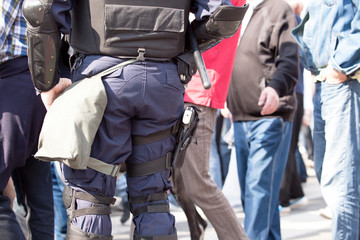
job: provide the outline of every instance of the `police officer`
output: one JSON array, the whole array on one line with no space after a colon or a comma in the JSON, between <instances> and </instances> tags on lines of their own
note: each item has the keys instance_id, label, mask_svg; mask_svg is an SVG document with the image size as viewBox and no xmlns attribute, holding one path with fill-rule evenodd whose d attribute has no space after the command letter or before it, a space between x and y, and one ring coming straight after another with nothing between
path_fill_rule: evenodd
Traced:
<instances>
[{"instance_id":1,"label":"police officer","mask_svg":"<svg viewBox=\"0 0 360 240\"><path fill-rule=\"evenodd\" d=\"M170 180L171 154L175 146L174 127L183 114L183 103L184 87L180 77L176 57L185 52L185 34L188 27L189 11L194 12L196 20L192 24L198 43L214 43L234 33L239 26L239 20L232 23L228 16L236 15L230 1L218 0L188 0L176 1L154 0L80 0L26 0L23 8L25 17L28 21L29 55L29 63L35 87L40 91L44 102L49 106L57 95L67 87L66 81L57 76L57 64L60 34L69 35L69 42L75 53L75 60L72 69L72 83L92 76L120 63L125 65L102 78L108 101L104 114L91 148L91 157L115 166L126 162L129 201L135 227L134 239L177 239L174 217L169 211L167 191L171 186ZM115 174L105 174L101 170L90 168L79 170L63 165L63 173L68 187L64 190L64 201L67 206L70 224L67 235L67 239L112 239L109 206L113 201L116 179ZM228 20L229 26L221 28L223 20ZM128 59L135 59L129 64Z\"/></svg>"}]
</instances>

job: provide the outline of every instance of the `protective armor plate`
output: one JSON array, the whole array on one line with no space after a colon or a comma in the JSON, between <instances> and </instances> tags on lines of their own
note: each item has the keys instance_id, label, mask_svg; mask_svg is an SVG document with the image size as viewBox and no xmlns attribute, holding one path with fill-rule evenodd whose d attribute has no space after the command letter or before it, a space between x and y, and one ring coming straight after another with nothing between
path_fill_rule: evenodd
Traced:
<instances>
[{"instance_id":1,"label":"protective armor plate","mask_svg":"<svg viewBox=\"0 0 360 240\"><path fill-rule=\"evenodd\" d=\"M199 44L199 48L203 51L208 49L220 42L223 38L228 38L235 34L240 26L244 16L248 8L248 3L240 7L229 5L220 6L210 17L204 20L200 21L193 21L192 23L193 31L197 40Z\"/></svg>"},{"instance_id":2,"label":"protective armor plate","mask_svg":"<svg viewBox=\"0 0 360 240\"><path fill-rule=\"evenodd\" d=\"M51 14L51 4L37 0L26 0L23 5L23 14L28 23L27 33L28 43L28 48L29 66L34 86L41 91L49 91L58 81L58 60L60 44L60 35L57 29L57 26Z\"/></svg>"}]
</instances>

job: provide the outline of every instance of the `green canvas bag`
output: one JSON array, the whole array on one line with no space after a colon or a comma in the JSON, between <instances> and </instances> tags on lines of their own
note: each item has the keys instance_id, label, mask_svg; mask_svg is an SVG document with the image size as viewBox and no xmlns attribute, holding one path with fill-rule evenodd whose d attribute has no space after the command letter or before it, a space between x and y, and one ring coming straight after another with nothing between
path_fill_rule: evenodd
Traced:
<instances>
[{"instance_id":1,"label":"green canvas bag","mask_svg":"<svg viewBox=\"0 0 360 240\"><path fill-rule=\"evenodd\" d=\"M107 164L99 160L90 157L91 148L94 138L104 114L105 109L107 105L107 98L105 88L102 81L102 77L109 74L126 65L138 61L135 59L131 59L106 70L94 76L80 80L70 85L53 103L46 114L39 138L38 150L34 157L43 161L59 161L74 169L85 169L89 167L104 173L111 175L117 175L121 166Z\"/></svg>"}]
</instances>

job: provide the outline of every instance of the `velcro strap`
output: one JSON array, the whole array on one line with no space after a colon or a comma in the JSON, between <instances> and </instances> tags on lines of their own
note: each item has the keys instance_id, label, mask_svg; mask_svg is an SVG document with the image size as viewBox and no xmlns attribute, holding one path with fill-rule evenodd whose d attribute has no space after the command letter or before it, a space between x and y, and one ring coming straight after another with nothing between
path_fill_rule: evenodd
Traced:
<instances>
[{"instance_id":1,"label":"velcro strap","mask_svg":"<svg viewBox=\"0 0 360 240\"><path fill-rule=\"evenodd\" d=\"M137 204L141 203L157 201L163 200L167 200L168 198L168 194L165 192L157 192L159 193L154 193L147 195L149 196L139 197L129 197L129 202L133 204Z\"/></svg>"},{"instance_id":2,"label":"velcro strap","mask_svg":"<svg viewBox=\"0 0 360 240\"><path fill-rule=\"evenodd\" d=\"M78 199L84 200L97 204L114 204L116 200L116 199L111 197L107 197L96 195L92 195L88 193L77 191L75 189L73 193L75 198Z\"/></svg>"},{"instance_id":3,"label":"velcro strap","mask_svg":"<svg viewBox=\"0 0 360 240\"><path fill-rule=\"evenodd\" d=\"M88 208L84 208L71 211L71 219L74 218L81 216L88 215L110 215L111 213L111 207L107 206L96 206L97 205Z\"/></svg>"},{"instance_id":4,"label":"velcro strap","mask_svg":"<svg viewBox=\"0 0 360 240\"><path fill-rule=\"evenodd\" d=\"M179 128L180 124L180 121L177 121L171 128L167 129L148 135L149 136L132 135L132 145L142 145L151 143L159 141L163 139L165 139L177 133L178 133Z\"/></svg>"},{"instance_id":5,"label":"velcro strap","mask_svg":"<svg viewBox=\"0 0 360 240\"><path fill-rule=\"evenodd\" d=\"M146 213L168 213L170 212L169 205L167 204L152 204L154 205L150 205L139 207L136 209L132 211L133 216L135 217L139 215L139 214Z\"/></svg>"},{"instance_id":6,"label":"velcro strap","mask_svg":"<svg viewBox=\"0 0 360 240\"><path fill-rule=\"evenodd\" d=\"M132 144L135 145L142 145L151 143L156 142L171 136L172 134L172 128L168 128L170 129L163 130L149 135L148 136L132 135Z\"/></svg>"},{"instance_id":7,"label":"velcro strap","mask_svg":"<svg viewBox=\"0 0 360 240\"><path fill-rule=\"evenodd\" d=\"M142 236L135 234L134 235L133 239L136 240L177 240L178 238L177 239L177 234L171 235L167 235L151 236L146 236L148 235L144 236L142 234Z\"/></svg>"},{"instance_id":8,"label":"velcro strap","mask_svg":"<svg viewBox=\"0 0 360 240\"><path fill-rule=\"evenodd\" d=\"M148 162L137 164L127 164L126 166L127 176L130 177L136 177L150 175L168 169L170 169L172 165L172 153L170 152L164 156L160 158Z\"/></svg>"},{"instance_id":9,"label":"velcro strap","mask_svg":"<svg viewBox=\"0 0 360 240\"><path fill-rule=\"evenodd\" d=\"M89 157L88 167L93 169L97 171L111 176L114 177L118 176L120 171L121 165L115 165L106 163L95 158Z\"/></svg>"}]
</instances>

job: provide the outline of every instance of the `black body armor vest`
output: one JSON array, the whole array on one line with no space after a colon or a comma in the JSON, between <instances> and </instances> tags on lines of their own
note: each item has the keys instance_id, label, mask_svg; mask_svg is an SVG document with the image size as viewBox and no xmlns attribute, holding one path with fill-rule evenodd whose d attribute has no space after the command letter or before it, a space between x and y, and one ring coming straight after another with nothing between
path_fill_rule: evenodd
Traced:
<instances>
[{"instance_id":1,"label":"black body armor vest","mask_svg":"<svg viewBox=\"0 0 360 240\"><path fill-rule=\"evenodd\" d=\"M188 19L191 0L179 0L175 1L163 0L77 0L71 13L72 21L72 29L70 35L70 44L76 52L88 55L107 55L126 58L139 56L139 52L144 55L145 59L164 61L168 60L180 54L184 51L186 30L188 23Z\"/></svg>"}]
</instances>

